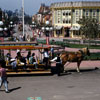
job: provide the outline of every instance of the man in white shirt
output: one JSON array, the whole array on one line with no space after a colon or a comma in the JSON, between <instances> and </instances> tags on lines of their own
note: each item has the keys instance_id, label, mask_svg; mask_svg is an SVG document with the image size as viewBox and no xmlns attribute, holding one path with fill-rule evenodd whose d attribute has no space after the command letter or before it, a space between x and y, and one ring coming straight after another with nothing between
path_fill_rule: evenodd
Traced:
<instances>
[{"instance_id":1,"label":"man in white shirt","mask_svg":"<svg viewBox=\"0 0 100 100\"><path fill-rule=\"evenodd\" d=\"M48 69L49 65L49 56L48 49L44 49L44 52L39 52L42 53L43 53L44 56L43 60L44 65L45 63L45 69Z\"/></svg>"},{"instance_id":2,"label":"man in white shirt","mask_svg":"<svg viewBox=\"0 0 100 100\"><path fill-rule=\"evenodd\" d=\"M56 67L57 75L60 76L61 75L62 67L63 69L62 62L62 61L59 55L59 52L57 55L58 56L49 61L53 62L56 61Z\"/></svg>"}]
</instances>

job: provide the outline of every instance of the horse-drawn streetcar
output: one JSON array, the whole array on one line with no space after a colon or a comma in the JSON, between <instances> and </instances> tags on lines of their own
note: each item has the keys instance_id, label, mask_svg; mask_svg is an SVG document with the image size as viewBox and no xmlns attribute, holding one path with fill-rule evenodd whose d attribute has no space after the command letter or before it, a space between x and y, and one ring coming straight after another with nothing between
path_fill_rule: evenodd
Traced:
<instances>
[{"instance_id":1,"label":"horse-drawn streetcar","mask_svg":"<svg viewBox=\"0 0 100 100\"><path fill-rule=\"evenodd\" d=\"M2 42L4 43L0 43L0 49L1 57L5 59L7 73L8 75L12 75L25 74L30 74L28 75L33 74L39 74L37 73L42 74L51 73L50 68L49 68L45 70L44 66L45 66L43 62L42 61L43 58L42 53L41 55L39 51L43 51L45 49L50 49L50 46L46 45L38 45L37 43L31 42L16 42L18 43L14 42ZM27 54L29 51L33 53L35 53L36 56L35 57L37 61L37 66L39 67L35 68L35 65L32 63L31 65L28 60L28 59L25 58ZM16 56L18 52L19 50L21 54L21 57L22 55L25 61L26 59L26 62L25 63L21 62L19 61L21 60L16 59ZM11 55L11 59L9 60L6 59L5 58L6 58L7 53L8 54ZM12 64L10 63L14 62L15 60L16 68L12 65L15 63Z\"/></svg>"}]
</instances>

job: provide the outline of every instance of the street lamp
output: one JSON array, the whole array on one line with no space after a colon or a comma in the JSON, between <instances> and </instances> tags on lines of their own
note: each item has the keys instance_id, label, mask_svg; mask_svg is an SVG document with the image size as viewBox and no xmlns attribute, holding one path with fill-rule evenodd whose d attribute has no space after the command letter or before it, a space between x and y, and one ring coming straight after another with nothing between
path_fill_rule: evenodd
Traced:
<instances>
[{"instance_id":1,"label":"street lamp","mask_svg":"<svg viewBox=\"0 0 100 100\"><path fill-rule=\"evenodd\" d=\"M2 20L1 22L0 20L0 26L4 25L3 24Z\"/></svg>"},{"instance_id":2,"label":"street lamp","mask_svg":"<svg viewBox=\"0 0 100 100\"><path fill-rule=\"evenodd\" d=\"M33 38L34 36L34 31L37 26L35 22L33 21L31 26L33 33Z\"/></svg>"},{"instance_id":3,"label":"street lamp","mask_svg":"<svg viewBox=\"0 0 100 100\"><path fill-rule=\"evenodd\" d=\"M3 28L4 23L2 22L4 21L0 21L0 35L2 43L4 40L3 36L4 37L3 31L7 30L7 28ZM4 57L4 53L3 50L0 50L0 57Z\"/></svg>"},{"instance_id":4,"label":"street lamp","mask_svg":"<svg viewBox=\"0 0 100 100\"><path fill-rule=\"evenodd\" d=\"M11 20L9 25L10 33L11 37L13 35L12 31L14 26L12 21Z\"/></svg>"},{"instance_id":5,"label":"street lamp","mask_svg":"<svg viewBox=\"0 0 100 100\"><path fill-rule=\"evenodd\" d=\"M1 20L0 23L0 37L2 37L2 41L3 41L3 37L7 36L8 35L7 30L8 32L8 28L5 26L4 25L4 24Z\"/></svg>"},{"instance_id":6,"label":"street lamp","mask_svg":"<svg viewBox=\"0 0 100 100\"><path fill-rule=\"evenodd\" d=\"M46 44L49 45L49 35L50 33L53 29L52 25L51 27L49 21L46 21L46 26L44 27L42 27L42 29L45 33L46 37Z\"/></svg>"},{"instance_id":7,"label":"street lamp","mask_svg":"<svg viewBox=\"0 0 100 100\"><path fill-rule=\"evenodd\" d=\"M3 23L4 22L0 21L0 37L3 37L4 36L3 31Z\"/></svg>"}]
</instances>

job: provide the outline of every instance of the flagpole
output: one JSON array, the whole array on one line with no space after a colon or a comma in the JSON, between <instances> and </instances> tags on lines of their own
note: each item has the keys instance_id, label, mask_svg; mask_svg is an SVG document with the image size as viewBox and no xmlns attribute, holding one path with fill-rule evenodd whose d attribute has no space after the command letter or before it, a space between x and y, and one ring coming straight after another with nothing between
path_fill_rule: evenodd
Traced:
<instances>
[{"instance_id":1,"label":"flagpole","mask_svg":"<svg viewBox=\"0 0 100 100\"><path fill-rule=\"evenodd\" d=\"M23 28L23 36L25 36L24 29L24 0L22 0L22 16Z\"/></svg>"}]
</instances>

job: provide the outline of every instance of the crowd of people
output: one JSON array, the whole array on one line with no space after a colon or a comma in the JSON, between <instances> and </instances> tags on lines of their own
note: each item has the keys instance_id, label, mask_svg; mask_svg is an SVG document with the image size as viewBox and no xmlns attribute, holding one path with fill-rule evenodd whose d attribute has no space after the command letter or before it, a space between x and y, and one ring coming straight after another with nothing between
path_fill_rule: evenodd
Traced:
<instances>
[{"instance_id":1,"label":"crowd of people","mask_svg":"<svg viewBox=\"0 0 100 100\"><path fill-rule=\"evenodd\" d=\"M17 50L17 53L15 58L12 58L10 54L11 53L7 53L6 58L5 56L6 63L7 65L11 65L13 70L17 71L18 68L17 68L19 64L22 65L24 70L26 70L28 66L25 66L29 64L34 65L35 70L36 69L38 69L38 63L39 65L38 60L35 54L36 53L31 53L31 51L28 51L27 56L25 57L22 55L21 54L20 50ZM56 57L54 57L54 49L52 46L50 50L46 49L44 49L44 51L39 50L40 53L43 54L43 58L41 62L42 62L43 65L44 63L44 69L47 70L50 68L52 62L56 62L56 71L58 76L60 76L61 70L61 66L63 69L62 64L62 62L59 56L59 55L58 53Z\"/></svg>"},{"instance_id":2,"label":"crowd of people","mask_svg":"<svg viewBox=\"0 0 100 100\"><path fill-rule=\"evenodd\" d=\"M28 51L27 56L25 57L22 55L21 54L20 50L17 50L17 53L15 58L12 58L10 54L11 53L7 53L6 58L5 56L6 64L7 65L11 65L13 70L17 71L17 68L19 64L22 65L24 70L27 69L27 66L25 66L29 64L34 65L35 69L38 69L38 60L35 54L36 53L31 53L31 51ZM56 67L57 75L60 76L61 70L60 68L62 67L61 64L62 66L62 62L59 56L59 55L58 53L56 57L54 57L54 50L53 46L50 50L50 52L48 49L44 49L44 51L39 50L40 53L44 55L43 56L42 62L44 65L44 69L46 70L50 68L52 62L56 62Z\"/></svg>"},{"instance_id":3,"label":"crowd of people","mask_svg":"<svg viewBox=\"0 0 100 100\"><path fill-rule=\"evenodd\" d=\"M16 55L16 57L14 58L12 58L10 53L7 53L5 57L6 65L11 65L12 67L12 69L16 70L17 68L17 66L18 64L23 65L23 69L26 69L26 64L34 64L34 65L37 70L38 64L38 60L35 54L36 53L31 53L31 51L28 51L26 58L25 56L24 58L23 53L22 55L20 50L17 50ZM53 46L50 50L50 52L48 49L44 49L44 51L39 50L40 53L43 54L43 58L44 57L41 62L45 65L44 68L47 69L48 69L50 64L49 65L49 60L54 58L54 51Z\"/></svg>"},{"instance_id":4,"label":"crowd of people","mask_svg":"<svg viewBox=\"0 0 100 100\"><path fill-rule=\"evenodd\" d=\"M11 65L13 70L17 70L17 66L20 65L24 66L23 67L23 69L27 69L26 63L27 64L34 64L36 69L37 67L37 61L35 57L35 53L33 53L31 54L30 50L25 58L23 55L24 54L21 54L20 50L17 50L17 53L15 58L12 58L10 53L7 53L5 57L6 65Z\"/></svg>"}]
</instances>

